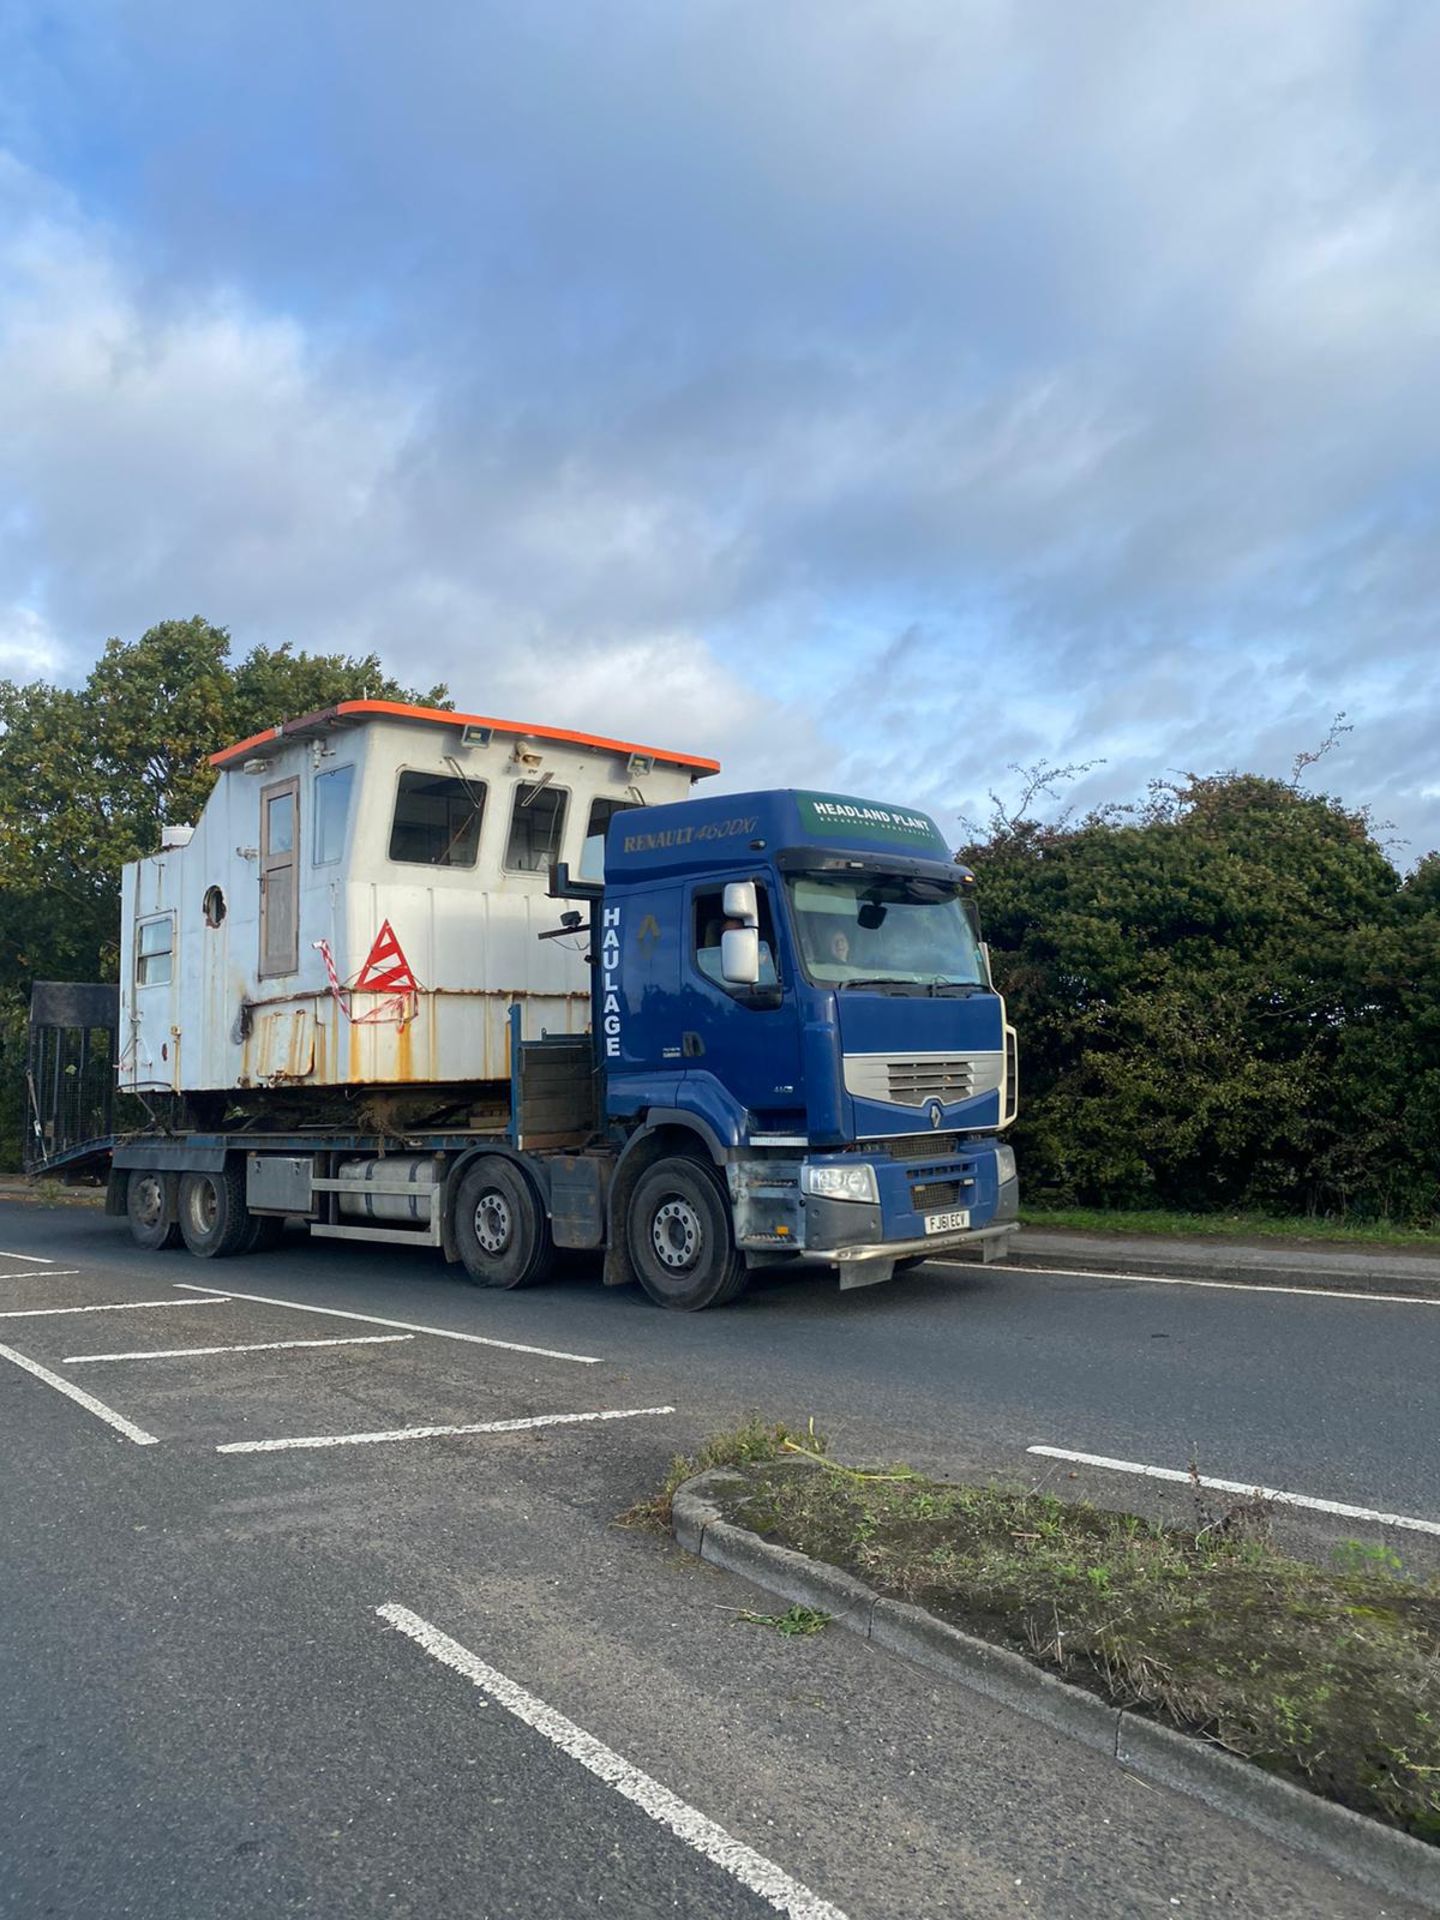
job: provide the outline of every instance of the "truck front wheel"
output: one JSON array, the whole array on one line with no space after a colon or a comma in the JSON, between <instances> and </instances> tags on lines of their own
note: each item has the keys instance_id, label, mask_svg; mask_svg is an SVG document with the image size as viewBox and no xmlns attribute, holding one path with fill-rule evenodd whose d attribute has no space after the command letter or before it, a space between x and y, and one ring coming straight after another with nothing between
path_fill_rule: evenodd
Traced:
<instances>
[{"instance_id":1,"label":"truck front wheel","mask_svg":"<svg viewBox=\"0 0 1440 1920\"><path fill-rule=\"evenodd\" d=\"M660 1306L692 1311L725 1304L743 1292L749 1273L734 1241L726 1195L712 1169L691 1158L670 1157L659 1161L641 1176L632 1192L627 1215L627 1235L631 1258L645 1292Z\"/></svg>"},{"instance_id":2,"label":"truck front wheel","mask_svg":"<svg viewBox=\"0 0 1440 1920\"><path fill-rule=\"evenodd\" d=\"M548 1277L554 1265L554 1247L548 1219L538 1193L517 1166L500 1156L485 1156L464 1172L456 1199L455 1236L466 1273L478 1285L512 1288L529 1285Z\"/></svg>"},{"instance_id":3,"label":"truck front wheel","mask_svg":"<svg viewBox=\"0 0 1440 1920\"><path fill-rule=\"evenodd\" d=\"M176 1212L175 1175L158 1170L138 1169L129 1171L126 1182L126 1216L132 1238L137 1245L148 1250L162 1250L176 1247L180 1241L180 1228L174 1217Z\"/></svg>"},{"instance_id":4,"label":"truck front wheel","mask_svg":"<svg viewBox=\"0 0 1440 1920\"><path fill-rule=\"evenodd\" d=\"M248 1250L253 1223L244 1199L244 1173L233 1167L214 1173L186 1172L181 1178L178 1202L180 1231L188 1251L201 1258L223 1258Z\"/></svg>"}]
</instances>

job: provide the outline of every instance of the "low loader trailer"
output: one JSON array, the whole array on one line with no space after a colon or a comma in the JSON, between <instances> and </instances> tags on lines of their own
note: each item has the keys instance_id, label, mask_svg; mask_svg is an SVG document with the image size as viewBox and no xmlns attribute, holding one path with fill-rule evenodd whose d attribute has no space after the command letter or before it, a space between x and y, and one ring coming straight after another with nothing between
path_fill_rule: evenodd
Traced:
<instances>
[{"instance_id":1,"label":"low loader trailer","mask_svg":"<svg viewBox=\"0 0 1440 1920\"><path fill-rule=\"evenodd\" d=\"M438 1247L476 1283L513 1288L543 1280L562 1248L601 1252L605 1284L638 1283L659 1305L694 1310L734 1300L758 1267L825 1263L849 1286L867 1285L936 1253L1004 1254L1018 1215L1015 1155L1001 1137L1017 1113L1017 1049L980 935L973 880L925 813L856 797L792 789L697 797L714 761L556 729L375 701L351 701L286 723L214 756L218 781L196 826L165 828L160 851L123 869L120 990L37 985L33 1002L28 1155L31 1171L108 1173L107 1204L142 1246L224 1258L274 1242L288 1219L321 1236ZM114 1082L87 1099L99 1065ZM127 1102L139 1123L116 1126Z\"/></svg>"}]
</instances>

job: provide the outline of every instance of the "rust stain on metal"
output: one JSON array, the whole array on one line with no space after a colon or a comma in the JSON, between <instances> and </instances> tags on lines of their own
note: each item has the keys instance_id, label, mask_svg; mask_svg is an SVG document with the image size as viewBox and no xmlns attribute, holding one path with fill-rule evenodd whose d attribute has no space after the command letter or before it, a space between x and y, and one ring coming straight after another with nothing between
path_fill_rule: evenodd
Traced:
<instances>
[{"instance_id":1,"label":"rust stain on metal","mask_svg":"<svg viewBox=\"0 0 1440 1920\"><path fill-rule=\"evenodd\" d=\"M415 1079L413 1056L413 1024L402 1024L396 1029L395 1048L395 1078L398 1082L407 1083Z\"/></svg>"}]
</instances>

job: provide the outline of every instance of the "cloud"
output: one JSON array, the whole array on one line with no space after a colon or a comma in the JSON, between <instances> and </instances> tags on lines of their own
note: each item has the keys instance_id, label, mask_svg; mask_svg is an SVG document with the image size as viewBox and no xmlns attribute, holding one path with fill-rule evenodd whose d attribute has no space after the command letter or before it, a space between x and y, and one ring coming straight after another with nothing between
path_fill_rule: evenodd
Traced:
<instances>
[{"instance_id":1,"label":"cloud","mask_svg":"<svg viewBox=\"0 0 1440 1920\"><path fill-rule=\"evenodd\" d=\"M1104 758L1082 797L1126 797L1169 766L1286 769L1344 707L1356 724L1326 772L1423 848L1440 838L1433 765L1440 549L1440 122L1440 29L1425 6L1350 0L1152 10L1113 0L916 0L569 7L430 4L401 17L367 0L338 13L134 0L102 16L63 3L27 33L0 201L0 479L16 510L0 520L0 643L35 670L80 666L102 636L199 607L250 639L370 648L418 679L447 675L460 699L720 752L736 785L805 779L974 815L1011 760Z\"/></svg>"}]
</instances>

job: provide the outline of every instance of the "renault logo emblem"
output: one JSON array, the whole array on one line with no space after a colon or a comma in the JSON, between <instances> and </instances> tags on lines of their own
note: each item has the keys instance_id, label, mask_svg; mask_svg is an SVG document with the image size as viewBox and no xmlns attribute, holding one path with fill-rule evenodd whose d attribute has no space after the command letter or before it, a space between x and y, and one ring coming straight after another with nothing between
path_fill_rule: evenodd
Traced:
<instances>
[{"instance_id":1,"label":"renault logo emblem","mask_svg":"<svg viewBox=\"0 0 1440 1920\"><path fill-rule=\"evenodd\" d=\"M929 1108L929 1118L932 1129L939 1129L943 1121L943 1109L939 1101L932 1101Z\"/></svg>"}]
</instances>

